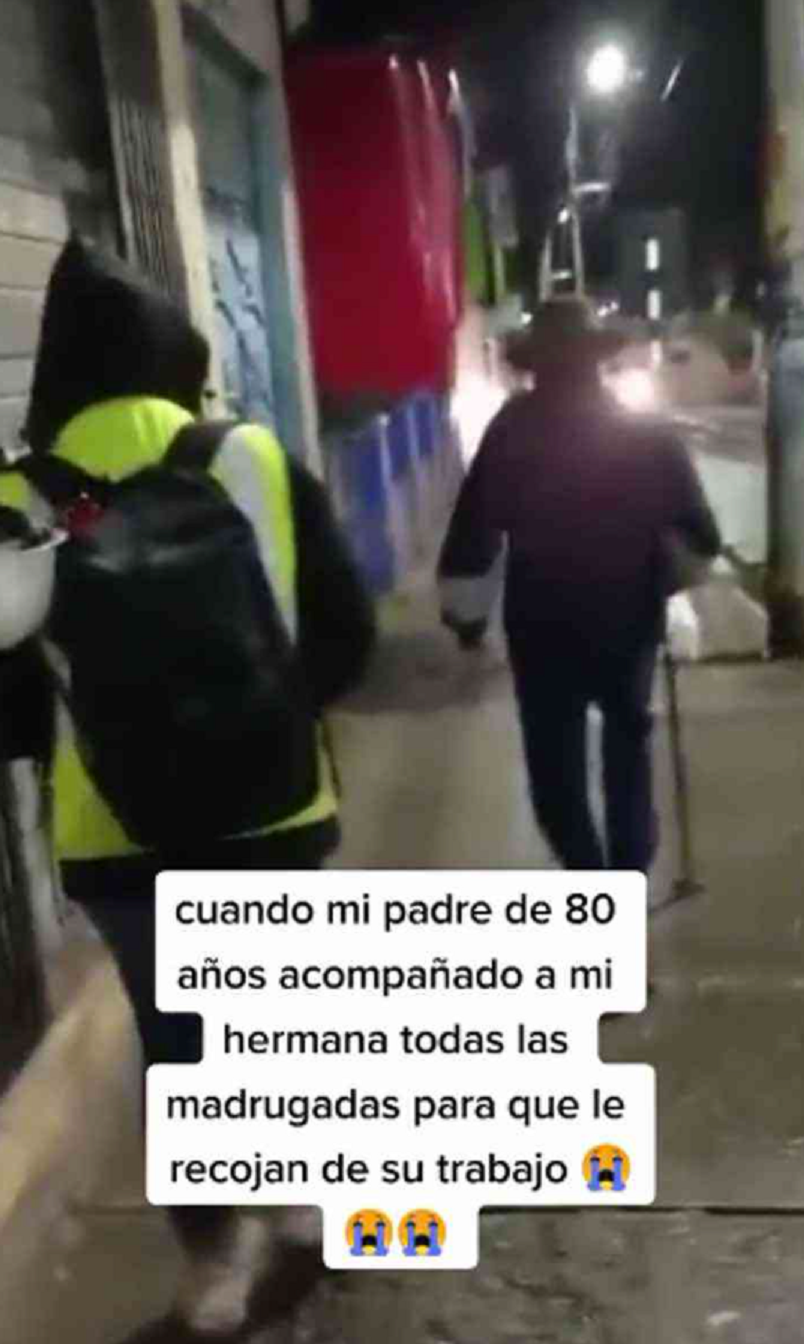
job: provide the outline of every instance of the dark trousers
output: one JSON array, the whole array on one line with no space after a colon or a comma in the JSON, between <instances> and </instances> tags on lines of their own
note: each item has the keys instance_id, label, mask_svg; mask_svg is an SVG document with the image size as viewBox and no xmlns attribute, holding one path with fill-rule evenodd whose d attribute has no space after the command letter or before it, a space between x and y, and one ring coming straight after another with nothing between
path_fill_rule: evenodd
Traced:
<instances>
[{"instance_id":1,"label":"dark trousers","mask_svg":"<svg viewBox=\"0 0 804 1344\"><path fill-rule=\"evenodd\" d=\"M651 748L653 722L650 705L657 650L652 646L626 658L596 658L571 652L558 656L536 641L513 638L509 640L532 799L537 819L555 855L569 871L650 871L659 842L658 820L654 811ZM603 715L603 756L606 837L599 835L590 804L588 760L588 710L596 704Z\"/></svg>"},{"instance_id":2,"label":"dark trousers","mask_svg":"<svg viewBox=\"0 0 804 1344\"><path fill-rule=\"evenodd\" d=\"M197 1016L159 1014L155 1006L155 881L159 872L169 867L195 871L309 871L319 869L332 844L332 831L316 830L257 840L229 842L160 862L150 857L63 864L62 873L67 896L85 909L110 949L133 1009L142 1043L145 1066L160 1063L196 1064L203 1058L203 1021ZM233 1211L226 1208L187 1207L168 1210L182 1243L192 1255L216 1248L232 1226Z\"/></svg>"}]
</instances>

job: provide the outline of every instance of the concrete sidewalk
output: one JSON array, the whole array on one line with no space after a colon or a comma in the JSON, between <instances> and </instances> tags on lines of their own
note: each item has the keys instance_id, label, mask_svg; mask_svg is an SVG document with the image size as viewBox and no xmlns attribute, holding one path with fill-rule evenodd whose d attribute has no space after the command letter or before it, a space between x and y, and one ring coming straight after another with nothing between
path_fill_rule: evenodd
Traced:
<instances>
[{"instance_id":1,"label":"concrete sidewalk","mask_svg":"<svg viewBox=\"0 0 804 1344\"><path fill-rule=\"evenodd\" d=\"M485 1220L483 1268L473 1275L325 1278L292 1323L277 1321L259 1339L296 1341L424 1340L431 1344L641 1344L716 1340L736 1344L799 1344L804 1303L800 1260L804 1249L804 912L801 901L804 824L804 674L799 666L690 669L682 675L705 898L655 916L652 965L660 992L644 1017L608 1022L601 1028L601 1054L608 1060L641 1060L658 1067L660 1092L660 1196L657 1210L636 1214L497 1214ZM95 946L71 1003L0 1111L0 1344L116 1344L167 1310L179 1267L178 1251L160 1214L143 1206L137 1114L137 1050L129 1014L110 965ZM432 595L422 589L389 605L383 645L370 685L337 717L336 736L346 790L346 840L339 867L536 869L550 863L529 816L507 669L499 652L466 659L435 625ZM656 741L664 814L673 817L664 717ZM673 828L669 825L655 890L660 898L673 877ZM168 1341L171 1333L157 1327L137 1338Z\"/></svg>"}]
</instances>

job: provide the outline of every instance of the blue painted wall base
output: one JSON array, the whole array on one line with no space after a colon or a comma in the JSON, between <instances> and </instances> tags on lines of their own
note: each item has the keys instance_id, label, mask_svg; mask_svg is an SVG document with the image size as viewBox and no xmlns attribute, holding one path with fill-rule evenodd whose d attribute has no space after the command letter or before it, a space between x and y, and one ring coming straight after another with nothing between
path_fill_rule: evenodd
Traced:
<instances>
[{"instance_id":1,"label":"blue painted wall base","mask_svg":"<svg viewBox=\"0 0 804 1344\"><path fill-rule=\"evenodd\" d=\"M377 596L388 594L401 585L419 560L424 560L439 543L438 528L444 520L462 475L460 446L450 413L448 397L421 391L396 406L389 416L378 417L356 434L331 436L326 444L329 483L337 513L370 588Z\"/></svg>"}]
</instances>

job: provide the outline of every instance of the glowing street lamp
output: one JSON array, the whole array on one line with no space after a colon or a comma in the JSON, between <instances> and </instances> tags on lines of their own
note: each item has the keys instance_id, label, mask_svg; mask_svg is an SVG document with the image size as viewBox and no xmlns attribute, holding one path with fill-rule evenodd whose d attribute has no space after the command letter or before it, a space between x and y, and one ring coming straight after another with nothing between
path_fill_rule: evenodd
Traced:
<instances>
[{"instance_id":1,"label":"glowing street lamp","mask_svg":"<svg viewBox=\"0 0 804 1344\"><path fill-rule=\"evenodd\" d=\"M548 233L541 264L540 291L543 298L550 297L555 281L574 278L576 294L582 295L585 291L585 272L581 217L578 207L581 196L606 195L611 189L611 184L603 182L580 182L579 177L580 143L580 106L584 100L581 92L577 87L569 108L569 132L566 148L566 162L571 208L563 206L557 223L562 229L572 225L571 245L573 253L572 270L568 276L553 271L553 229ZM609 42L587 50L588 60L581 56L581 63L585 62L585 81L587 92L602 97L613 98L625 91L630 82L640 77L632 68L627 46Z\"/></svg>"},{"instance_id":2,"label":"glowing street lamp","mask_svg":"<svg viewBox=\"0 0 804 1344\"><path fill-rule=\"evenodd\" d=\"M588 85L593 92L602 96L614 96L623 90L628 80L629 72L628 58L623 48L614 44L608 44L598 48L593 54L588 64L586 74Z\"/></svg>"}]
</instances>

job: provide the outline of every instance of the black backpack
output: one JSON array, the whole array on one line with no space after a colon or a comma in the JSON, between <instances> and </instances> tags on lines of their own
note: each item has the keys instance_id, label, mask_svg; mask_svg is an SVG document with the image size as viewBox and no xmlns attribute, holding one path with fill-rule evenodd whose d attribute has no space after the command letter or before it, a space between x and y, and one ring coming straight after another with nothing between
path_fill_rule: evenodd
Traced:
<instances>
[{"instance_id":1,"label":"black backpack","mask_svg":"<svg viewBox=\"0 0 804 1344\"><path fill-rule=\"evenodd\" d=\"M200 843L247 834L286 820L313 802L319 782L316 723L299 660L264 571L253 527L208 470L232 424L190 425L178 435L161 465L142 471L116 485L96 479L52 456L31 459L17 466L67 523L70 537L58 554L56 587L48 634L70 666L68 701L84 766L133 843L150 849L184 851Z\"/></svg>"}]
</instances>

